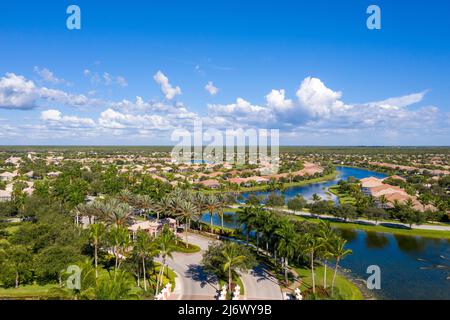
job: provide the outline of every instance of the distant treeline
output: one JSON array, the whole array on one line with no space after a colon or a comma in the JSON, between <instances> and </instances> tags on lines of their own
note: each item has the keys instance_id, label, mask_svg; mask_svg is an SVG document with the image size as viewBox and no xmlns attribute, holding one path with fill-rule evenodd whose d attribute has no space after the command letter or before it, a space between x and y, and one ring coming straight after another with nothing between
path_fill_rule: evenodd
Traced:
<instances>
[{"instance_id":1,"label":"distant treeline","mask_svg":"<svg viewBox=\"0 0 450 320\"><path fill-rule=\"evenodd\" d=\"M413 146L405 146L391 147L375 146L371 147L365 146L280 146L280 152L287 152L299 154L364 154L368 155L373 154L450 154L450 146L435 146L431 147ZM110 153L137 153L160 152L170 152L174 146L0 146L0 152L70 152L87 152Z\"/></svg>"}]
</instances>

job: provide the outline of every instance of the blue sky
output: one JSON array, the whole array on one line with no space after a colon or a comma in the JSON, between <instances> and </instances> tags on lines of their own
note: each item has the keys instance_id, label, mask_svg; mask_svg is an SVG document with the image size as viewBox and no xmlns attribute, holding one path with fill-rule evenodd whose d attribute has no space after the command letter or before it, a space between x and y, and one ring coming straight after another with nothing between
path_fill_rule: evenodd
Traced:
<instances>
[{"instance_id":1,"label":"blue sky","mask_svg":"<svg viewBox=\"0 0 450 320\"><path fill-rule=\"evenodd\" d=\"M193 120L202 120L205 128L275 128L281 130L281 144L308 145L449 145L450 105L450 26L448 1L383 1L379 0L317 1L153 1L40 1L31 3L21 0L0 3L0 144L171 144L170 135L175 130L190 126ZM67 30L66 25L66 9L71 3L81 7L81 30ZM376 3L381 8L382 30L368 30L366 8ZM210 82L209 91L204 88Z\"/></svg>"}]
</instances>

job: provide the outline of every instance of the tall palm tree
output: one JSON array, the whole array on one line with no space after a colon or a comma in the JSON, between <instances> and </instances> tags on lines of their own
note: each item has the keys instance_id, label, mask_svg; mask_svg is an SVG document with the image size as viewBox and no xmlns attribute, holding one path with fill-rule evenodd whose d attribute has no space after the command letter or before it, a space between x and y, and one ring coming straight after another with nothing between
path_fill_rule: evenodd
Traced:
<instances>
[{"instance_id":1,"label":"tall palm tree","mask_svg":"<svg viewBox=\"0 0 450 320\"><path fill-rule=\"evenodd\" d=\"M131 241L129 233L127 229L121 226L116 226L111 228L110 228L108 236L110 245L113 253L115 257L115 268L116 270L120 269L121 263L127 253L129 248L131 244Z\"/></svg>"},{"instance_id":2,"label":"tall palm tree","mask_svg":"<svg viewBox=\"0 0 450 320\"><path fill-rule=\"evenodd\" d=\"M81 203L76 206L73 210L73 214L75 215L75 223L78 227L79 223L80 217L87 217L89 218L89 222L92 222L91 219L96 216L96 212L95 207L91 204Z\"/></svg>"},{"instance_id":3,"label":"tall palm tree","mask_svg":"<svg viewBox=\"0 0 450 320\"><path fill-rule=\"evenodd\" d=\"M224 228L224 207L227 206L227 199L225 195L219 194L217 197L219 203L218 208L218 213L221 219L221 225L222 231Z\"/></svg>"},{"instance_id":4,"label":"tall palm tree","mask_svg":"<svg viewBox=\"0 0 450 320\"><path fill-rule=\"evenodd\" d=\"M92 242L92 244L94 247L94 254L95 274L96 278L98 278L98 248L100 243L104 237L105 236L106 228L104 224L100 223L97 223L90 225L89 232L89 238Z\"/></svg>"},{"instance_id":5,"label":"tall palm tree","mask_svg":"<svg viewBox=\"0 0 450 320\"><path fill-rule=\"evenodd\" d=\"M256 239L257 255L259 252L259 243L261 233L264 231L264 227L267 222L268 219L271 214L271 213L265 210L260 206L256 206L254 209L254 214L252 224L254 226L256 233Z\"/></svg>"},{"instance_id":6,"label":"tall palm tree","mask_svg":"<svg viewBox=\"0 0 450 320\"><path fill-rule=\"evenodd\" d=\"M174 252L175 248L175 235L168 229L165 227L156 241L157 249L159 251L159 255L162 259L162 264L160 268L158 277L156 290L156 294L158 294L159 288L162 283L165 268L167 264L167 258L173 259L172 253Z\"/></svg>"},{"instance_id":7,"label":"tall palm tree","mask_svg":"<svg viewBox=\"0 0 450 320\"><path fill-rule=\"evenodd\" d=\"M223 249L222 254L225 259L223 267L223 271L228 274L228 289L231 294L232 291L232 275L235 270L245 263L247 258L245 255L241 255L238 244L234 242L228 242Z\"/></svg>"},{"instance_id":8,"label":"tall palm tree","mask_svg":"<svg viewBox=\"0 0 450 320\"><path fill-rule=\"evenodd\" d=\"M313 232L309 233L306 233L304 237L305 249L306 252L309 253L311 271L312 279L312 284L313 294L317 293L316 292L315 279L315 273L314 264L316 256L316 253L320 250L323 245L323 243L319 237Z\"/></svg>"},{"instance_id":9,"label":"tall palm tree","mask_svg":"<svg viewBox=\"0 0 450 320\"><path fill-rule=\"evenodd\" d=\"M324 269L323 286L325 290L327 286L327 271L328 259L332 257L331 250L330 252L331 241L333 241L335 236L336 236L335 233L331 227L331 224L327 221L321 220L319 224L320 227L319 232L320 241L322 242L322 247L320 251L320 255L323 260L324 258Z\"/></svg>"},{"instance_id":10,"label":"tall palm tree","mask_svg":"<svg viewBox=\"0 0 450 320\"><path fill-rule=\"evenodd\" d=\"M106 221L111 225L120 226L125 226L132 220L131 209L128 204L122 203L116 199L109 199L108 201L104 202L102 210L104 213Z\"/></svg>"},{"instance_id":11,"label":"tall palm tree","mask_svg":"<svg viewBox=\"0 0 450 320\"><path fill-rule=\"evenodd\" d=\"M135 205L141 209L144 210L146 216L147 216L150 210L155 208L156 206L155 202L154 201L150 196L146 195L140 195L135 197ZM159 220L159 217L157 217L157 220Z\"/></svg>"},{"instance_id":12,"label":"tall palm tree","mask_svg":"<svg viewBox=\"0 0 450 320\"><path fill-rule=\"evenodd\" d=\"M293 224L287 219L283 219L279 227L275 232L278 238L277 245L277 250L283 258L283 263L285 274L285 280L287 286L288 284L288 275L289 261L295 254L298 248L297 235L296 231Z\"/></svg>"},{"instance_id":13,"label":"tall palm tree","mask_svg":"<svg viewBox=\"0 0 450 320\"><path fill-rule=\"evenodd\" d=\"M255 208L252 206L246 206L237 211L237 218L240 223L245 226L246 236L246 241L248 245L249 243L249 237L251 232L253 228L253 224L255 220L256 213L255 212Z\"/></svg>"},{"instance_id":14,"label":"tall palm tree","mask_svg":"<svg viewBox=\"0 0 450 320\"><path fill-rule=\"evenodd\" d=\"M157 219L159 222L160 217L163 216L168 216L175 217L176 215L176 208L174 205L173 196L171 195L167 195L163 197L156 203L155 207L155 211L157 215Z\"/></svg>"},{"instance_id":15,"label":"tall palm tree","mask_svg":"<svg viewBox=\"0 0 450 320\"><path fill-rule=\"evenodd\" d=\"M340 261L346 256L352 253L352 249L345 249L345 245L348 242L340 237L335 237L335 239L331 242L330 251L335 259L336 261L334 272L332 280L332 296L334 293L334 285L337 272Z\"/></svg>"},{"instance_id":16,"label":"tall palm tree","mask_svg":"<svg viewBox=\"0 0 450 320\"><path fill-rule=\"evenodd\" d=\"M148 233L140 229L137 234L136 241L135 241L133 250L135 255L139 257L142 268L143 274L144 287L144 291L147 291L146 267L146 260L150 257L156 254L156 250L154 241Z\"/></svg>"},{"instance_id":17,"label":"tall palm tree","mask_svg":"<svg viewBox=\"0 0 450 320\"><path fill-rule=\"evenodd\" d=\"M185 224L185 235L186 247L188 247L188 231L190 227L191 220L196 219L198 218L200 214L199 215L198 207L191 202L192 201L182 199L182 200L178 202L178 219L183 220Z\"/></svg>"},{"instance_id":18,"label":"tall palm tree","mask_svg":"<svg viewBox=\"0 0 450 320\"><path fill-rule=\"evenodd\" d=\"M214 233L213 224L213 216L215 212L219 210L220 206L220 203L218 199L215 195L208 195L210 196L206 196L203 203L204 203L204 206L208 211L210 215L210 221L211 233Z\"/></svg>"}]
</instances>

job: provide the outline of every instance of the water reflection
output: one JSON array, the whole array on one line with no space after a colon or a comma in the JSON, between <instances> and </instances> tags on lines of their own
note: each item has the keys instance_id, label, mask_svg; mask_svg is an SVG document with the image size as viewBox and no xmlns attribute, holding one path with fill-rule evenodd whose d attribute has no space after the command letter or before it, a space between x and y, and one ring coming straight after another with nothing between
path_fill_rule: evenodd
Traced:
<instances>
[{"instance_id":1,"label":"water reflection","mask_svg":"<svg viewBox=\"0 0 450 320\"><path fill-rule=\"evenodd\" d=\"M406 253L414 253L414 254L422 252L425 250L427 242L431 242L433 241L423 239L425 238L410 236L398 235L394 235L394 237L400 250Z\"/></svg>"},{"instance_id":2,"label":"water reflection","mask_svg":"<svg viewBox=\"0 0 450 320\"><path fill-rule=\"evenodd\" d=\"M349 243L354 241L357 239L358 235L357 231L353 229L336 229L337 233L343 238L349 242Z\"/></svg>"},{"instance_id":3,"label":"water reflection","mask_svg":"<svg viewBox=\"0 0 450 320\"><path fill-rule=\"evenodd\" d=\"M389 244L389 240L386 234L377 232L367 232L365 243L367 248L381 249L385 247Z\"/></svg>"}]
</instances>

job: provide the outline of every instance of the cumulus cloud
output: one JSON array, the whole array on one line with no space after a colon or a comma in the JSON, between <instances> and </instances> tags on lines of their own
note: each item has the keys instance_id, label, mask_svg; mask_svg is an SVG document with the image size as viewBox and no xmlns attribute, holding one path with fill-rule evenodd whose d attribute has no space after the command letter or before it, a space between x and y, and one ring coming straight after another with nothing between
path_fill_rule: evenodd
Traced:
<instances>
[{"instance_id":1,"label":"cumulus cloud","mask_svg":"<svg viewBox=\"0 0 450 320\"><path fill-rule=\"evenodd\" d=\"M0 108L7 109L16 109L25 110L32 109L36 107L36 101L39 97L39 95L36 91L36 87L33 81L25 79L23 76L20 76L13 73L6 73L5 77L0 78Z\"/></svg>"},{"instance_id":2,"label":"cumulus cloud","mask_svg":"<svg viewBox=\"0 0 450 320\"><path fill-rule=\"evenodd\" d=\"M271 90L271 92L267 95L266 96L267 105L272 108L279 111L285 111L290 109L294 106L291 99L285 99L285 91L286 90L282 89L280 90Z\"/></svg>"},{"instance_id":3,"label":"cumulus cloud","mask_svg":"<svg viewBox=\"0 0 450 320\"><path fill-rule=\"evenodd\" d=\"M230 117L237 121L237 123L241 125L245 125L248 123L256 124L257 123L267 123L274 120L274 116L270 109L266 107L252 104L241 97L237 98L235 103L227 104L209 104L208 107L209 114L212 116L221 116Z\"/></svg>"},{"instance_id":4,"label":"cumulus cloud","mask_svg":"<svg viewBox=\"0 0 450 320\"><path fill-rule=\"evenodd\" d=\"M147 114L141 115L121 113L112 109L107 109L101 113L99 120L99 124L103 127L109 129L133 129L156 130L154 129L163 130L167 130L173 128L168 120L163 117L156 115L151 115Z\"/></svg>"},{"instance_id":5,"label":"cumulus cloud","mask_svg":"<svg viewBox=\"0 0 450 320\"><path fill-rule=\"evenodd\" d=\"M92 119L88 118L83 118L76 116L68 116L62 115L62 113L58 110L53 109L49 109L41 112L40 119L44 122L52 126L61 129L69 128L67 129L80 128L91 128L95 127L95 123Z\"/></svg>"},{"instance_id":6,"label":"cumulus cloud","mask_svg":"<svg viewBox=\"0 0 450 320\"><path fill-rule=\"evenodd\" d=\"M301 107L310 115L314 117L329 117L334 112L348 108L340 99L342 95L342 93L338 91L334 91L326 87L324 83L319 78L307 77L302 82L296 93Z\"/></svg>"},{"instance_id":7,"label":"cumulus cloud","mask_svg":"<svg viewBox=\"0 0 450 320\"><path fill-rule=\"evenodd\" d=\"M169 83L169 79L160 71L158 71L154 76L154 80L160 85L162 93L164 94L167 100L171 100L176 96L181 94L181 88L178 86L174 87Z\"/></svg>"},{"instance_id":8,"label":"cumulus cloud","mask_svg":"<svg viewBox=\"0 0 450 320\"><path fill-rule=\"evenodd\" d=\"M219 89L216 87L214 85L212 81L209 81L205 86L205 90L209 92L209 94L214 96L215 95L219 92Z\"/></svg>"}]
</instances>

